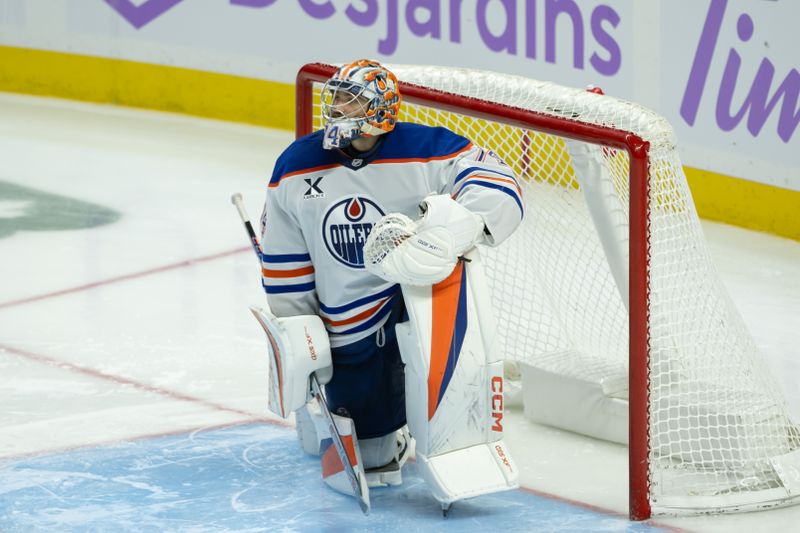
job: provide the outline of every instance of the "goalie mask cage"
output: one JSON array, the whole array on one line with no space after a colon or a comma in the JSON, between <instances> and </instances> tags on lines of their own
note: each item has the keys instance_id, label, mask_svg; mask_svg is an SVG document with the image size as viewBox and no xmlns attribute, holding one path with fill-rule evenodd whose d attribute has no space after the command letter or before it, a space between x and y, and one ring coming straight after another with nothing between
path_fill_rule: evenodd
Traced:
<instances>
[{"instance_id":1,"label":"goalie mask cage","mask_svg":"<svg viewBox=\"0 0 800 533\"><path fill-rule=\"evenodd\" d=\"M652 515L753 510L795 503L800 496L800 438L789 418L784 400L714 270L677 151L675 135L666 120L644 107L603 95L511 75L445 67L394 66L403 98L400 120L447 127L500 156L514 170L523 191L525 214L521 227L501 246L482 249L499 328L498 336L502 357L558 375L596 382L610 395L628 399L629 505L632 519L645 519ZM308 64L297 75L297 136L322 128L319 110L319 88L336 70L332 65Z\"/></svg>"}]
</instances>

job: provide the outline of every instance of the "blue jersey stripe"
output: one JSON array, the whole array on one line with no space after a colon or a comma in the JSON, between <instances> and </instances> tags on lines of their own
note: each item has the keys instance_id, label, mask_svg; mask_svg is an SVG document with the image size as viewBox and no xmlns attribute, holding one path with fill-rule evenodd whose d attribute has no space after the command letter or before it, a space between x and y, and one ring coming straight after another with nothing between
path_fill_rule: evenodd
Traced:
<instances>
[{"instance_id":1,"label":"blue jersey stripe","mask_svg":"<svg viewBox=\"0 0 800 533\"><path fill-rule=\"evenodd\" d=\"M334 150L324 150L322 146L322 129L296 140L281 154L276 162L269 184L272 187L276 186L285 175L306 171L312 171L320 167L335 166L341 162Z\"/></svg>"},{"instance_id":2,"label":"blue jersey stripe","mask_svg":"<svg viewBox=\"0 0 800 533\"><path fill-rule=\"evenodd\" d=\"M517 183L517 181L513 174L506 174L495 170L489 169L482 167L469 167L458 174L454 182L454 185L466 177L470 174L477 171L490 173L494 174L508 178Z\"/></svg>"},{"instance_id":3,"label":"blue jersey stripe","mask_svg":"<svg viewBox=\"0 0 800 533\"><path fill-rule=\"evenodd\" d=\"M311 262L310 254L270 254L262 253L262 261L269 263L279 263L302 262Z\"/></svg>"},{"instance_id":4,"label":"blue jersey stripe","mask_svg":"<svg viewBox=\"0 0 800 533\"><path fill-rule=\"evenodd\" d=\"M262 282L262 285L267 294L277 294L299 292L307 292L315 289L315 282L301 284L285 285L267 285Z\"/></svg>"},{"instance_id":5,"label":"blue jersey stripe","mask_svg":"<svg viewBox=\"0 0 800 533\"><path fill-rule=\"evenodd\" d=\"M470 144L469 140L445 128L439 127L431 127L412 123L398 122L393 131L386 135L382 146L375 155L375 160L408 159L429 159L451 155L463 149Z\"/></svg>"},{"instance_id":6,"label":"blue jersey stripe","mask_svg":"<svg viewBox=\"0 0 800 533\"><path fill-rule=\"evenodd\" d=\"M459 197L469 186L475 185L498 190L512 197L517 204L522 214L524 214L524 207L516 191L513 190L507 187L490 182L473 179L468 182L463 186L458 194Z\"/></svg>"},{"instance_id":7,"label":"blue jersey stripe","mask_svg":"<svg viewBox=\"0 0 800 533\"><path fill-rule=\"evenodd\" d=\"M389 296L393 296L399 289L399 285L396 284L381 292L373 295L362 298L348 304L340 306L330 307L320 302L320 309L328 315L335 314L339 314L356 308L383 298Z\"/></svg>"}]
</instances>

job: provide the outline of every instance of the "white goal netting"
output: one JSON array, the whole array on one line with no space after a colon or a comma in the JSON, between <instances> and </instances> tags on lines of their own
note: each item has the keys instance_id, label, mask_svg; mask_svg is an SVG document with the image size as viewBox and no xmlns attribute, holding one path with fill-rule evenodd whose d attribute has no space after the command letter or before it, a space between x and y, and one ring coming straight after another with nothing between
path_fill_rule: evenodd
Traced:
<instances>
[{"instance_id":1,"label":"white goal netting","mask_svg":"<svg viewBox=\"0 0 800 533\"><path fill-rule=\"evenodd\" d=\"M402 82L563 118L565 123L582 122L632 132L649 142L649 286L647 291L649 362L649 428L641 428L649 437L649 497L654 509L661 512L742 510L791 503L800 496L800 436L788 417L785 402L715 272L677 152L673 130L663 118L641 106L602 95L509 75L454 68L397 66L392 69ZM618 398L626 398L629 349L628 313L629 161L627 152L602 145L571 141L562 136L442 109L441 104L404 102L400 120L444 126L499 154L515 171L523 191L526 214L520 229L500 247L483 250L498 321L503 357L560 375L599 383ZM317 108L314 128L321 127Z\"/></svg>"}]
</instances>

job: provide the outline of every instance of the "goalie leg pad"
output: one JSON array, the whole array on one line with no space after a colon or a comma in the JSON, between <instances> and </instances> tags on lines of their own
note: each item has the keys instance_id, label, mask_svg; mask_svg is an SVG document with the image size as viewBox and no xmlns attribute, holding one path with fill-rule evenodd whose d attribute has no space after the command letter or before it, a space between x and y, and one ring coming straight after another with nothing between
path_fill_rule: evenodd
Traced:
<instances>
[{"instance_id":1,"label":"goalie leg pad","mask_svg":"<svg viewBox=\"0 0 800 533\"><path fill-rule=\"evenodd\" d=\"M406 368L406 407L409 429L416 442L416 454L421 473L438 501L448 504L459 499L518 487L517 470L502 440L503 422L503 363L493 350L495 330L488 293L477 249L466 255L470 262L460 262L450 277L429 288L402 286L410 321L397 325L398 341Z\"/></svg>"}]
</instances>

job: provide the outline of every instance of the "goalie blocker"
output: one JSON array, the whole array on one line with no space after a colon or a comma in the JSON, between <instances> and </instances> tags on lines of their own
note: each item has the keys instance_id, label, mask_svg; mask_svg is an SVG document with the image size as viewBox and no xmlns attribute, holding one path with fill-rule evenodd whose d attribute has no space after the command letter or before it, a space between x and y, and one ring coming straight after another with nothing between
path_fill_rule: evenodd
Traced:
<instances>
[{"instance_id":1,"label":"goalie blocker","mask_svg":"<svg viewBox=\"0 0 800 533\"><path fill-rule=\"evenodd\" d=\"M472 249L445 280L431 286L401 286L410 320L396 325L399 346L405 364L406 410L409 429L416 442L417 463L424 479L443 508L458 500L518 487L518 471L502 439L503 425L503 363L494 350L495 325L478 250Z\"/></svg>"}]
</instances>

